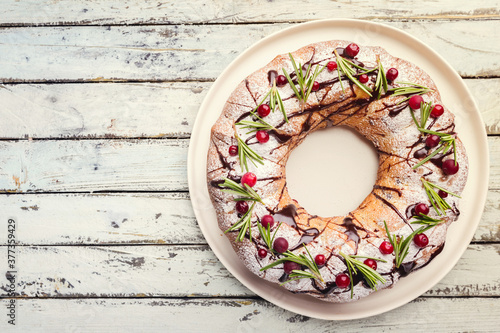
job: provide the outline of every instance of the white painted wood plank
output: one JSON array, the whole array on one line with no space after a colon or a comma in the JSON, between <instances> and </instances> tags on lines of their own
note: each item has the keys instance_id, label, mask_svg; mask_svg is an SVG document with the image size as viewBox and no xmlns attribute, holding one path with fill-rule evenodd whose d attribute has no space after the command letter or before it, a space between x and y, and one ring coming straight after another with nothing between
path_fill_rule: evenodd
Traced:
<instances>
[{"instance_id":1,"label":"white painted wood plank","mask_svg":"<svg viewBox=\"0 0 500 333\"><path fill-rule=\"evenodd\" d=\"M495 298L456 298L452 299L426 298L420 298L387 313L365 319L345 321L329 321L314 319L287 311L263 300L245 299L195 299L191 300L169 299L25 299L17 300L17 319L15 328L9 327L5 315L0 322L0 330L16 332L140 332L315 332L377 333L387 331L402 332L498 332L500 312L500 302ZM5 310L9 300L4 298L1 302L1 308Z\"/></svg>"},{"instance_id":2,"label":"white painted wood plank","mask_svg":"<svg viewBox=\"0 0 500 333\"><path fill-rule=\"evenodd\" d=\"M484 121L487 134L500 134L500 79L486 80L483 79L475 80L468 79L464 80L470 91L476 103Z\"/></svg>"},{"instance_id":3,"label":"white painted wood plank","mask_svg":"<svg viewBox=\"0 0 500 333\"><path fill-rule=\"evenodd\" d=\"M25 245L95 245L118 244L207 244L197 224L187 193L109 193L105 194L68 194L0 195L0 210L6 218L0 220L0 230L8 230L8 217L16 221L16 232L18 244ZM497 219L500 214L500 190L489 190L486 205L480 224L472 240L478 242L500 242L500 226ZM0 232L0 245L8 245L8 233ZM466 222L461 220L457 223Z\"/></svg>"},{"instance_id":4,"label":"white painted wood plank","mask_svg":"<svg viewBox=\"0 0 500 333\"><path fill-rule=\"evenodd\" d=\"M15 253L17 273L16 295L27 297L180 297L252 296L253 294L228 272L206 245L194 245L164 246L151 245L151 246L42 246L33 247L18 246ZM429 296L500 296L500 244L472 244L466 251L455 268L438 284L425 294ZM6 297L9 283L6 279L0 279L0 297ZM0 251L0 266L3 271L7 271L7 251Z\"/></svg>"},{"instance_id":5,"label":"white painted wood plank","mask_svg":"<svg viewBox=\"0 0 500 333\"><path fill-rule=\"evenodd\" d=\"M89 0L79 1L21 0L15 1L1 0L0 5L3 9L3 14L0 19L0 24L7 25L36 24L151 24L196 23L272 22L282 22L332 18L389 19L397 20L428 19L499 19L500 2L484 0L468 1L442 1L422 0L417 2L387 1L381 0L345 1L333 2L325 0L292 0L284 2L277 1L243 0L224 1L216 0L192 0L183 2L127 0L122 1L114 0L102 1Z\"/></svg>"},{"instance_id":6,"label":"white painted wood plank","mask_svg":"<svg viewBox=\"0 0 500 333\"><path fill-rule=\"evenodd\" d=\"M16 192L45 191L96 191L111 190L118 191L187 190L186 164L189 140L100 140L68 141L64 140L48 141L34 141L24 140L15 142L7 141L0 142L0 188L5 191Z\"/></svg>"},{"instance_id":7,"label":"white painted wood plank","mask_svg":"<svg viewBox=\"0 0 500 333\"><path fill-rule=\"evenodd\" d=\"M213 80L239 54L254 43L269 34L290 26L290 24L264 24L262 25L243 25L173 26L79 27L5 28L0 30L0 81L8 82L31 81L95 81L118 80ZM463 76L500 76L500 38L497 33L498 21L474 21L433 21L387 22L391 25L409 32L427 43L445 58Z\"/></svg>"},{"instance_id":8,"label":"white painted wood plank","mask_svg":"<svg viewBox=\"0 0 500 333\"><path fill-rule=\"evenodd\" d=\"M1 116L0 133L1 138L90 138L135 137L189 137L201 102L212 83L178 82L155 84L145 83L45 84L0 85Z\"/></svg>"},{"instance_id":9,"label":"white painted wood plank","mask_svg":"<svg viewBox=\"0 0 500 333\"><path fill-rule=\"evenodd\" d=\"M186 174L188 141L184 139L142 140L40 140L0 141L0 192L62 192L103 191L180 191L187 190L187 178ZM488 139L490 151L490 189L500 189L500 137L491 135Z\"/></svg>"},{"instance_id":10,"label":"white painted wood plank","mask_svg":"<svg viewBox=\"0 0 500 333\"><path fill-rule=\"evenodd\" d=\"M188 194L184 193L109 193L107 194L70 194L6 195L0 196L0 209L6 217L15 221L18 244L31 245L120 244L207 244L197 224ZM8 245L8 233L0 232L0 245ZM8 230L8 219L0 220L1 230Z\"/></svg>"},{"instance_id":11,"label":"white painted wood plank","mask_svg":"<svg viewBox=\"0 0 500 333\"><path fill-rule=\"evenodd\" d=\"M86 84L11 84L0 85L0 99L3 104L0 110L0 138L126 138L189 137L200 105L212 83L208 82L171 82L167 83L108 83ZM500 134L500 79L465 79L472 93L484 118L486 129L489 134Z\"/></svg>"}]
</instances>

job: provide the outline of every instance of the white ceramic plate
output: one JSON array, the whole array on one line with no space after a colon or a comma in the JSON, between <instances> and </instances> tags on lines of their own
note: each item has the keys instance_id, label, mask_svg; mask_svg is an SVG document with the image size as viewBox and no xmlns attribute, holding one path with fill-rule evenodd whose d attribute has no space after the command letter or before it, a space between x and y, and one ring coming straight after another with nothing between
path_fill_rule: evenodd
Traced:
<instances>
[{"instance_id":1,"label":"white ceramic plate","mask_svg":"<svg viewBox=\"0 0 500 333\"><path fill-rule=\"evenodd\" d=\"M403 31L377 23L355 20L322 20L297 25L266 37L245 51L229 65L212 86L199 110L191 138L188 159L188 177L191 200L198 223L209 245L226 268L244 285L263 298L285 309L314 318L341 320L361 318L382 313L403 305L424 293L450 272L470 243L479 222L484 205L487 191L489 162L486 135L481 117L469 92L459 76L444 59L426 45ZM362 45L382 46L391 54L413 62L430 74L440 91L444 104L456 114L456 129L466 147L470 164L468 182L462 195L460 219L450 227L445 248L428 266L399 281L393 288L380 291L358 301L341 304L330 304L306 295L295 295L276 285L266 282L248 271L234 252L227 239L218 228L216 216L209 197L206 180L206 161L211 127L218 118L226 100L238 83L251 73L265 65L277 55L293 51L310 43L334 39L350 40Z\"/></svg>"}]
</instances>

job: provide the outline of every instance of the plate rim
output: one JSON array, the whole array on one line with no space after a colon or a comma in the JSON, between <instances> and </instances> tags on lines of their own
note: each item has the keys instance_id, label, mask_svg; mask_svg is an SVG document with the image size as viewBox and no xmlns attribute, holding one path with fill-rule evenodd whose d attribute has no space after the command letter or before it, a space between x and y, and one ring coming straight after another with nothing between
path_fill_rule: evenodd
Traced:
<instances>
[{"instance_id":1,"label":"plate rim","mask_svg":"<svg viewBox=\"0 0 500 333\"><path fill-rule=\"evenodd\" d=\"M200 134L202 111L206 109L218 85L243 58L263 44L277 37L316 26L331 25L332 29L339 26L363 25L382 29L391 33L406 37L422 46L445 67L446 71L453 75L453 79L465 90L470 100L470 107L479 121L483 124L482 116L469 90L459 75L444 58L426 44L403 30L381 23L355 19L321 19L293 25L270 34L251 45L241 53L225 68L212 85L200 106L193 128L189 146L187 166L188 185L191 201L197 222L213 252L231 274L246 287L259 296L275 305L290 311L313 318L331 320L347 320L364 318L376 315L392 310L410 302L424 293L442 280L442 278L452 270L469 245L480 222L485 203L488 190L489 174L489 155L486 130L483 126L479 127L480 141L482 150L480 156L488 163L482 163L482 168L477 171L485 174L482 183L477 185L481 190L479 197L475 197L479 213L474 214L474 223L470 225L470 231L466 238L460 243L459 255L454 255L452 261L447 263L446 269L442 270L432 281L414 290L410 297L404 297L389 306L381 307L371 311L366 311L361 314L333 313L326 315L319 315L310 311L276 299L271 295L263 294L262 290L251 284L248 277L232 268L227 259L211 242L208 226L199 222L203 221L197 200L200 190L196 181L196 168L194 164L196 157L196 143ZM274 284L270 284L274 287L280 288L285 293L289 292ZM254 275L249 270L246 275ZM390 292L390 289L378 292Z\"/></svg>"}]
</instances>

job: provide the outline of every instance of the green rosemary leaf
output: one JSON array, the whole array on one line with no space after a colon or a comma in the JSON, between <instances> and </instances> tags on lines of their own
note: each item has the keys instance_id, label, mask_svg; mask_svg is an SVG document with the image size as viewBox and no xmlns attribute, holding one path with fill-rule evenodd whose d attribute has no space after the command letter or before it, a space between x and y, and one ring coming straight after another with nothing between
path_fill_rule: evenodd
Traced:
<instances>
[{"instance_id":1,"label":"green rosemary leaf","mask_svg":"<svg viewBox=\"0 0 500 333\"><path fill-rule=\"evenodd\" d=\"M324 281L319 271L319 269L311 255L308 249L304 246L308 255L308 258L303 254L297 255L290 251L283 252L283 257L268 265L260 269L262 271L269 269L287 261L291 261L296 263L307 268L311 272L306 272L308 277L312 278L317 279L323 282ZM304 278L306 275L298 273L295 277L300 278ZM288 280L284 283L290 282L292 280ZM298 277L301 275L302 277Z\"/></svg>"},{"instance_id":2,"label":"green rosemary leaf","mask_svg":"<svg viewBox=\"0 0 500 333\"><path fill-rule=\"evenodd\" d=\"M235 124L241 126L242 129L249 129L250 131L246 133L248 134L256 132L260 130L270 130L275 129L273 126L262 120L262 122L255 122L253 121L243 120Z\"/></svg>"},{"instance_id":3,"label":"green rosemary leaf","mask_svg":"<svg viewBox=\"0 0 500 333\"><path fill-rule=\"evenodd\" d=\"M376 286L378 282L386 283L386 280L377 272L362 262L355 258L368 258L380 261L386 262L385 260L381 259L361 256L349 255L339 252L339 253L345 260L348 271L350 277L351 291L351 299L353 296L353 287L354 289L353 280L353 274L356 275L358 271L364 276L365 280L371 289L376 290Z\"/></svg>"},{"instance_id":4,"label":"green rosemary leaf","mask_svg":"<svg viewBox=\"0 0 500 333\"><path fill-rule=\"evenodd\" d=\"M415 169L419 167L428 161L443 150L444 146L439 146L441 147L436 148L433 152L426 157L413 167L413 169Z\"/></svg>"},{"instance_id":5,"label":"green rosemary leaf","mask_svg":"<svg viewBox=\"0 0 500 333\"><path fill-rule=\"evenodd\" d=\"M290 76L284 68L283 67L283 72L288 81L289 84L292 89L299 100L300 100L301 96L294 83Z\"/></svg>"},{"instance_id":6,"label":"green rosemary leaf","mask_svg":"<svg viewBox=\"0 0 500 333\"><path fill-rule=\"evenodd\" d=\"M293 90L296 96L302 103L303 106L307 101L311 93L314 82L319 74L322 72L326 65L321 67L317 66L311 76L311 72L312 66L313 65L309 64L305 73L302 68L302 64L300 62L297 67L297 65L292 55L289 53L290 58L297 78L298 90L289 74L283 69L284 74Z\"/></svg>"},{"instance_id":7,"label":"green rosemary leaf","mask_svg":"<svg viewBox=\"0 0 500 333\"><path fill-rule=\"evenodd\" d=\"M375 86L375 91L377 91L377 99L381 99L380 98L382 94L386 94L388 89L388 84L384 68L379 58L377 56L377 60L378 66L377 65L378 71Z\"/></svg>"},{"instance_id":8,"label":"green rosemary leaf","mask_svg":"<svg viewBox=\"0 0 500 333\"><path fill-rule=\"evenodd\" d=\"M282 99L279 93L277 91L277 94L278 106L283 115L286 122L287 123L289 122L285 109Z\"/></svg>"},{"instance_id":9,"label":"green rosemary leaf","mask_svg":"<svg viewBox=\"0 0 500 333\"><path fill-rule=\"evenodd\" d=\"M256 166L257 166L255 162L259 163L263 165L264 164L263 159L260 155L255 152L237 135L236 134L236 138L238 143L238 153L242 171L244 171L244 169L249 170L247 161L248 159Z\"/></svg>"},{"instance_id":10,"label":"green rosemary leaf","mask_svg":"<svg viewBox=\"0 0 500 333\"><path fill-rule=\"evenodd\" d=\"M429 88L415 83L409 82L394 82L399 85L405 85L389 89L388 92L392 93L392 96L409 95L421 95L429 92L434 90ZM410 98L403 100L404 101L408 99Z\"/></svg>"},{"instance_id":11,"label":"green rosemary leaf","mask_svg":"<svg viewBox=\"0 0 500 333\"><path fill-rule=\"evenodd\" d=\"M237 242L243 241L247 232L249 233L250 242L251 240L252 242L251 225L251 221L252 213L255 205L254 201L251 206L247 212L239 219L239 221L229 228L223 233L225 233L237 230L239 229L239 231L238 235L236 239Z\"/></svg>"},{"instance_id":12,"label":"green rosemary leaf","mask_svg":"<svg viewBox=\"0 0 500 333\"><path fill-rule=\"evenodd\" d=\"M424 232L444 222L444 220L432 218L427 215L423 214L421 214L417 216L413 216L413 218L417 220L410 223L415 224L420 224L425 226L423 230L420 232Z\"/></svg>"},{"instance_id":13,"label":"green rosemary leaf","mask_svg":"<svg viewBox=\"0 0 500 333\"><path fill-rule=\"evenodd\" d=\"M239 198L234 198L236 200L256 201L262 203L262 201L260 197L251 187L246 184L243 186L228 178L224 178L224 183L219 186L221 187L223 192L239 196Z\"/></svg>"},{"instance_id":14,"label":"green rosemary leaf","mask_svg":"<svg viewBox=\"0 0 500 333\"><path fill-rule=\"evenodd\" d=\"M420 112L421 110L421 123L419 127L421 129L425 129L425 126L428 119L430 115L432 108L432 103L430 102L426 103L421 103Z\"/></svg>"},{"instance_id":15,"label":"green rosemary leaf","mask_svg":"<svg viewBox=\"0 0 500 333\"><path fill-rule=\"evenodd\" d=\"M339 81L341 85L342 90L345 94L345 91L342 85L342 81L340 77L340 72L341 72L351 81L355 84L363 91L371 97L372 97L371 90L370 88L360 82L359 81L358 79L354 77L355 71L350 65L348 61L344 58L340 56L336 50L334 52L336 56L337 64L337 68L339 75Z\"/></svg>"},{"instance_id":16,"label":"green rosemary leaf","mask_svg":"<svg viewBox=\"0 0 500 333\"><path fill-rule=\"evenodd\" d=\"M384 221L385 230L390 242L394 249L395 259L395 264L396 268L400 267L409 251L409 246L411 241L415 235L421 233L426 228L423 227L413 231L412 233L405 238L400 238L395 235L391 235L388 229L386 222Z\"/></svg>"}]
</instances>

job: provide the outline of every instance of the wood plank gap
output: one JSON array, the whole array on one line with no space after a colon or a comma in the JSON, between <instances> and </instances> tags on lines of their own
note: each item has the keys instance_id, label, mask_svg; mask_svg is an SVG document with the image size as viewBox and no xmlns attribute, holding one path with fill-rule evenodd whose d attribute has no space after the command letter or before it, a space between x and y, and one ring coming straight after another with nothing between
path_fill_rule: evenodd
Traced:
<instances>
[{"instance_id":1,"label":"wood plank gap","mask_svg":"<svg viewBox=\"0 0 500 333\"><path fill-rule=\"evenodd\" d=\"M93 21L81 21L74 24L63 22L54 22L37 24L11 23L6 23L0 24L0 28L26 28L79 27L137 27L186 26L245 26L269 24L269 25L288 24L297 24L314 21L310 19L302 20L251 21L237 22L221 22L199 21L187 23L172 22L146 23L109 23L105 24L89 23ZM387 23L396 22L436 22L479 21L493 21L500 20L500 15L480 15L472 17L465 15L454 15L444 16L430 15L428 16L398 17L387 16L385 17L370 16L355 18L360 20Z\"/></svg>"},{"instance_id":2,"label":"wood plank gap","mask_svg":"<svg viewBox=\"0 0 500 333\"><path fill-rule=\"evenodd\" d=\"M8 80L0 81L0 85L19 85L40 84L44 84L48 85L55 84L115 84L120 83L124 84L143 83L197 83L214 82L216 78L199 78L195 79L186 79L164 80L160 79L156 80L144 80L136 79L132 80L126 79L104 79L82 80L18 80L20 81L12 80L13 81ZM475 76L472 78L480 78L479 76Z\"/></svg>"},{"instance_id":3,"label":"wood plank gap","mask_svg":"<svg viewBox=\"0 0 500 333\"><path fill-rule=\"evenodd\" d=\"M41 194L51 195L64 194L62 195L71 194L71 195L78 194L138 194L143 193L160 194L164 193L165 194L172 194L189 193L189 190L184 190L107 190L85 191L74 191L76 192L71 191L65 192L67 191L56 191L52 192L42 191L17 192L0 192L0 196L4 195L8 196L13 195L43 195Z\"/></svg>"},{"instance_id":4,"label":"wood plank gap","mask_svg":"<svg viewBox=\"0 0 500 333\"><path fill-rule=\"evenodd\" d=\"M31 299L50 300L72 300L95 299L111 300L115 299L130 300L136 299L141 300L184 300L188 301L203 300L215 300L219 301L240 299L241 300L259 300L266 301L259 296L244 296L240 295L230 296L227 295L223 296L218 296L214 295L206 296L197 295L192 297L166 296L147 296L143 297L133 296L128 297L126 296L94 296L90 295L85 297L67 296L61 296L57 297L53 296L40 296L36 297L28 296L2 297L0 295L0 299L33 300ZM500 296L430 296L422 295L417 298L422 298L435 300L436 299L490 299L495 300L500 298Z\"/></svg>"}]
</instances>

